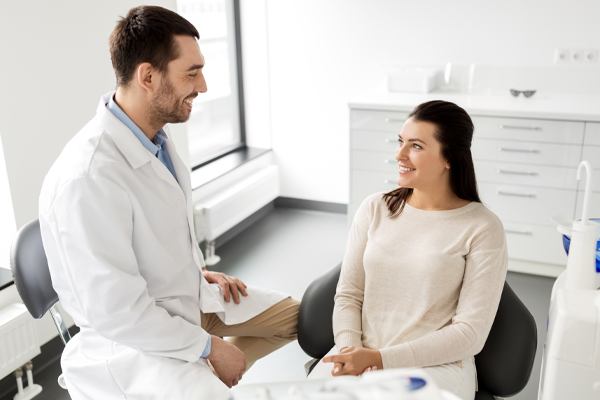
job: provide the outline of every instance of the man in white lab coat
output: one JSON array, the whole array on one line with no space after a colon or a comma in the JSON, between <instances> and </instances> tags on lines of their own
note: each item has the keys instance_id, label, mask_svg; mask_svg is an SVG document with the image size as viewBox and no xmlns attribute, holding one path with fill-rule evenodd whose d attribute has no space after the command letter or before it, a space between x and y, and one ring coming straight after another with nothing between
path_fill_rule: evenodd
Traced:
<instances>
[{"instance_id":1,"label":"man in white lab coat","mask_svg":"<svg viewBox=\"0 0 600 400\"><path fill-rule=\"evenodd\" d=\"M81 331L66 345L61 362L69 393L73 399L228 399L228 388L238 383L247 366L274 350L296 339L298 302L281 293L246 287L239 279L206 270L193 231L190 176L163 127L168 123L180 123L189 119L193 99L208 90L202 72L205 62L197 41L199 34L191 24L174 12L158 7L133 8L117 25L110 38L111 57L117 78L117 90L102 97L95 116L67 145L47 175L40 196L40 224L54 287L64 308L74 319Z\"/></svg>"}]
</instances>

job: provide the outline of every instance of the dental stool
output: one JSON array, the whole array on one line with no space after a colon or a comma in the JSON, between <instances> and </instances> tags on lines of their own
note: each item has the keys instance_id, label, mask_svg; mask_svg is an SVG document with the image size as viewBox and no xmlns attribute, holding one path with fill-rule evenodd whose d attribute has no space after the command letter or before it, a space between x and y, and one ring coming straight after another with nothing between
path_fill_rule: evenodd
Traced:
<instances>
[{"instance_id":1,"label":"dental stool","mask_svg":"<svg viewBox=\"0 0 600 400\"><path fill-rule=\"evenodd\" d=\"M10 264L16 287L19 294L30 314L36 319L42 318L49 310L62 340L65 345L71 338L63 319L56 305L59 299L53 288L46 257L42 242L39 220L36 219L21 227L14 238L11 248L10 257ZM58 379L58 383L65 390L67 388L62 374Z\"/></svg>"},{"instance_id":2,"label":"dental stool","mask_svg":"<svg viewBox=\"0 0 600 400\"><path fill-rule=\"evenodd\" d=\"M507 283L505 282L498 310L490 332L482 351L475 356L478 384L478 391L474 400L492 400L496 397L510 397L520 392L528 383L533 366L537 344L537 329L534 318ZM305 353L314 358L306 367L308 375L317 363L334 345L332 318L336 288L341 270L341 263L311 283L304 293L299 310L298 333L298 342Z\"/></svg>"}]
</instances>

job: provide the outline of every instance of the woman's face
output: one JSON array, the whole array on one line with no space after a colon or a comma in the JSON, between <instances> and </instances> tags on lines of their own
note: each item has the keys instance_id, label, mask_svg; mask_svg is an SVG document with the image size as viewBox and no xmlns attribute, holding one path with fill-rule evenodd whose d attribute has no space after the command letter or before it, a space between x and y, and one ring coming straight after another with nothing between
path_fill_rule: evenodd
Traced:
<instances>
[{"instance_id":1,"label":"woman's face","mask_svg":"<svg viewBox=\"0 0 600 400\"><path fill-rule=\"evenodd\" d=\"M405 123L398 137L399 143L395 153L395 157L399 166L399 176L397 182L399 186L421 190L433 189L440 188L449 183L449 165L446 160L442 157L440 144L435 137L435 125L427 122L417 121L410 117Z\"/></svg>"}]
</instances>

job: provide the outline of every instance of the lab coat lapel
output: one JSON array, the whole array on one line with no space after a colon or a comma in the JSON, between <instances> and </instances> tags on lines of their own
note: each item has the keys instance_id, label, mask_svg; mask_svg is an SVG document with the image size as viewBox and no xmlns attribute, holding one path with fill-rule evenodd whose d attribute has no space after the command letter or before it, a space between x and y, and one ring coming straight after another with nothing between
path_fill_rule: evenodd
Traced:
<instances>
[{"instance_id":1,"label":"lab coat lapel","mask_svg":"<svg viewBox=\"0 0 600 400\"><path fill-rule=\"evenodd\" d=\"M174 144L171 138L170 132L166 126L165 131L167 134L168 139L165 143L165 148L171 160L177 179L186 199L186 208L189 230L190 228L190 237L194 242L196 239L193 218L193 212L191 190L191 182L190 173L187 167L182 160L177 152ZM199 268L203 268L205 264L199 249L196 245L197 250L193 254L194 259Z\"/></svg>"},{"instance_id":2,"label":"lab coat lapel","mask_svg":"<svg viewBox=\"0 0 600 400\"><path fill-rule=\"evenodd\" d=\"M135 170L150 161L152 168L159 177L178 190L183 190L170 172L155 155L151 154L141 143L128 127L126 126L107 109L106 105L114 92L110 92L101 98L97 111L107 132L113 139L121 151Z\"/></svg>"}]
</instances>

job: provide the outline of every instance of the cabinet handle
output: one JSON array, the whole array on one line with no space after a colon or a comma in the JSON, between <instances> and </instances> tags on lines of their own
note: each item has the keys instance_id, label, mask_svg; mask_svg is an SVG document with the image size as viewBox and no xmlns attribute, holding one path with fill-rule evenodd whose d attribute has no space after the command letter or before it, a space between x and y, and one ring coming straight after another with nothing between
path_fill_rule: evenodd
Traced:
<instances>
[{"instance_id":1,"label":"cabinet handle","mask_svg":"<svg viewBox=\"0 0 600 400\"><path fill-rule=\"evenodd\" d=\"M536 194L532 193L524 193L512 192L508 192L500 190L496 190L495 193L497 195L514 196L519 197L536 198L537 196Z\"/></svg>"},{"instance_id":2,"label":"cabinet handle","mask_svg":"<svg viewBox=\"0 0 600 400\"><path fill-rule=\"evenodd\" d=\"M525 126L505 125L501 124L497 126L501 129L508 129L527 130L531 130L538 131L542 130L542 127L536 126Z\"/></svg>"},{"instance_id":3,"label":"cabinet handle","mask_svg":"<svg viewBox=\"0 0 600 400\"><path fill-rule=\"evenodd\" d=\"M533 234L533 232L528 230L519 230L509 229L505 229L505 233L510 233L524 235L532 236Z\"/></svg>"},{"instance_id":4,"label":"cabinet handle","mask_svg":"<svg viewBox=\"0 0 600 400\"><path fill-rule=\"evenodd\" d=\"M389 139L391 138L388 138L384 139L384 142L387 143L397 144L398 143L398 139L397 138Z\"/></svg>"},{"instance_id":5,"label":"cabinet handle","mask_svg":"<svg viewBox=\"0 0 600 400\"><path fill-rule=\"evenodd\" d=\"M514 148L498 147L498 151L509 152L529 153L533 153L536 154L540 153L540 150L536 149L524 149Z\"/></svg>"},{"instance_id":6,"label":"cabinet handle","mask_svg":"<svg viewBox=\"0 0 600 400\"><path fill-rule=\"evenodd\" d=\"M397 184L397 180L394 180L384 179L383 183L388 184L392 184L396 185Z\"/></svg>"},{"instance_id":7,"label":"cabinet handle","mask_svg":"<svg viewBox=\"0 0 600 400\"><path fill-rule=\"evenodd\" d=\"M399 163L395 160L384 159L383 162L387 164L397 164Z\"/></svg>"},{"instance_id":8,"label":"cabinet handle","mask_svg":"<svg viewBox=\"0 0 600 400\"><path fill-rule=\"evenodd\" d=\"M496 173L507 174L519 175L538 176L539 174L540 173L533 171L515 171L500 169L496 169Z\"/></svg>"},{"instance_id":9,"label":"cabinet handle","mask_svg":"<svg viewBox=\"0 0 600 400\"><path fill-rule=\"evenodd\" d=\"M385 122L390 122L388 123L397 122L404 122L407 120L399 118L394 118L386 117L385 120Z\"/></svg>"}]
</instances>

